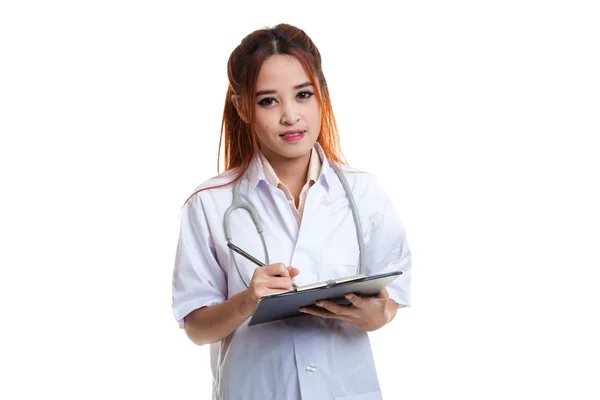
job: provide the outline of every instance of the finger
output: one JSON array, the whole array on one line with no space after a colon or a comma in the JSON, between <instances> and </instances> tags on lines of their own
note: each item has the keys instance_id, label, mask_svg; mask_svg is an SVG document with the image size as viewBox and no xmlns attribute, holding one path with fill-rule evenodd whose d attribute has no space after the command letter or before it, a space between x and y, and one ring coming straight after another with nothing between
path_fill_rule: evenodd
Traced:
<instances>
[{"instance_id":1,"label":"finger","mask_svg":"<svg viewBox=\"0 0 600 400\"><path fill-rule=\"evenodd\" d=\"M258 275L253 277L252 286L256 288L257 290L268 289L291 290L292 286L293 279L288 277L264 276Z\"/></svg>"},{"instance_id":2,"label":"finger","mask_svg":"<svg viewBox=\"0 0 600 400\"><path fill-rule=\"evenodd\" d=\"M281 293L285 290L279 289L259 288L261 289L258 289L252 293L254 300L257 302L261 299L266 296L272 295L276 295Z\"/></svg>"},{"instance_id":3,"label":"finger","mask_svg":"<svg viewBox=\"0 0 600 400\"><path fill-rule=\"evenodd\" d=\"M292 278L288 277L268 277L263 283L265 288L274 289L281 289L290 290L292 287Z\"/></svg>"},{"instance_id":4,"label":"finger","mask_svg":"<svg viewBox=\"0 0 600 400\"><path fill-rule=\"evenodd\" d=\"M352 293L348 293L344 296L351 302L351 304L359 308L363 308L365 305L365 299Z\"/></svg>"},{"instance_id":5,"label":"finger","mask_svg":"<svg viewBox=\"0 0 600 400\"><path fill-rule=\"evenodd\" d=\"M377 297L384 300L388 300L389 298L389 294L386 288L385 288L379 293L378 293L376 297Z\"/></svg>"},{"instance_id":6,"label":"finger","mask_svg":"<svg viewBox=\"0 0 600 400\"><path fill-rule=\"evenodd\" d=\"M340 305L330 301L324 300L320 300L315 302L316 305L324 308L332 313L336 315L343 315L345 314L347 310L347 306Z\"/></svg>"},{"instance_id":7,"label":"finger","mask_svg":"<svg viewBox=\"0 0 600 400\"><path fill-rule=\"evenodd\" d=\"M255 296L261 297L269 294L280 293L286 291L291 291L293 287L290 278L271 278L266 281L259 281L254 285L253 292L257 295Z\"/></svg>"},{"instance_id":8,"label":"finger","mask_svg":"<svg viewBox=\"0 0 600 400\"><path fill-rule=\"evenodd\" d=\"M276 276L278 275L284 277L290 277L289 271L288 270L284 263L276 263L260 268L269 276Z\"/></svg>"},{"instance_id":9,"label":"finger","mask_svg":"<svg viewBox=\"0 0 600 400\"><path fill-rule=\"evenodd\" d=\"M292 278L297 276L301 272L297 268L289 266L288 269L289 273Z\"/></svg>"},{"instance_id":10,"label":"finger","mask_svg":"<svg viewBox=\"0 0 600 400\"><path fill-rule=\"evenodd\" d=\"M300 311L304 313L313 315L318 316L324 318L337 318L339 317L335 314L331 312L324 309L320 309L315 307L300 307L299 310Z\"/></svg>"}]
</instances>

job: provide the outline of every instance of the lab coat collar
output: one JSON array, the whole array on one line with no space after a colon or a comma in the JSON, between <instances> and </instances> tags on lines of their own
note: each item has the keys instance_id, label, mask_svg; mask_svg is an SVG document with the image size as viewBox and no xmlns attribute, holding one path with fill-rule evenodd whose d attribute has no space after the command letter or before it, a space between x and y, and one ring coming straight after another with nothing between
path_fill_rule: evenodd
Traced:
<instances>
[{"instance_id":1,"label":"lab coat collar","mask_svg":"<svg viewBox=\"0 0 600 400\"><path fill-rule=\"evenodd\" d=\"M268 184L268 181L264 173L264 167L258 152L253 157L249 165L246 175L248 184L247 189L247 193L252 193L261 180ZM327 159L323 150L319 143L317 141L314 146L314 147L321 160L321 169L318 181L322 183L329 193L332 180L336 178L334 171L330 164L331 161Z\"/></svg>"}]
</instances>

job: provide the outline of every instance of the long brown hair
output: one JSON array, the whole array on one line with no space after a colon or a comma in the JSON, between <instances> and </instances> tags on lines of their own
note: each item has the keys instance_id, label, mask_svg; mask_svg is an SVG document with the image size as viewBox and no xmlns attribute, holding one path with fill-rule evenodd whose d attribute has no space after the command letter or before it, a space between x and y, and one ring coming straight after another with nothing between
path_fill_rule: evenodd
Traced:
<instances>
[{"instance_id":1,"label":"long brown hair","mask_svg":"<svg viewBox=\"0 0 600 400\"><path fill-rule=\"evenodd\" d=\"M261 66L272 55L287 55L295 57L301 64L314 87L321 111L321 122L320 133L317 140L329 160L345 164L339 142L339 138L326 81L322 69L320 52L307 34L299 28L286 24L279 24L273 27L257 30L246 36L230 55L227 67L229 84L226 94L219 144L219 152L217 164L217 173L220 172L221 147L224 142L224 157L225 171L239 167L239 171L232 182L210 188L225 186L238 180L247 169L253 156L258 150L258 143L254 130L255 111L254 98L256 83ZM237 96L241 110L248 122L244 122L238 113L233 102L232 96Z\"/></svg>"}]
</instances>

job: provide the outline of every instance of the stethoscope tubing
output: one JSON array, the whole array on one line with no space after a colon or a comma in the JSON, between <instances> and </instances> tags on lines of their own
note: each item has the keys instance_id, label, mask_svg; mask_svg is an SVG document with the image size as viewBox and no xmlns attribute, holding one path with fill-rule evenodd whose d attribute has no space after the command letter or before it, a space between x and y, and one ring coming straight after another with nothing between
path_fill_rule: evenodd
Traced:
<instances>
[{"instance_id":1,"label":"stethoscope tubing","mask_svg":"<svg viewBox=\"0 0 600 400\"><path fill-rule=\"evenodd\" d=\"M230 216L233 211L241 208L246 210L250 215L261 239L265 257L265 264L246 253L248 258L258 265L270 265L268 250L263 233L263 228L257 211L250 201L244 202L239 195L241 179L234 183L232 203L224 213L223 222L225 237L230 248L230 253L239 276L247 288L249 285L243 277L235 258L230 244L234 246L231 242L232 238L230 226ZM363 274L364 256L364 239L362 233L362 228L355 200L351 190L347 181L339 167L332 162L330 164L339 178L349 202L355 225L359 249L359 262L357 274Z\"/></svg>"}]
</instances>

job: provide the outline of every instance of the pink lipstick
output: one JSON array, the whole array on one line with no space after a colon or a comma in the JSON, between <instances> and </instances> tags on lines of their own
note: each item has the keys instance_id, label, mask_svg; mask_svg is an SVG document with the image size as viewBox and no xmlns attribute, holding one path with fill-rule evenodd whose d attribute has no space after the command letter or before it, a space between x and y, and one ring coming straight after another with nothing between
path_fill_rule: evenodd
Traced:
<instances>
[{"instance_id":1,"label":"pink lipstick","mask_svg":"<svg viewBox=\"0 0 600 400\"><path fill-rule=\"evenodd\" d=\"M303 130L290 130L281 134L280 137L289 142L293 142L301 140L305 135L305 131Z\"/></svg>"}]
</instances>

